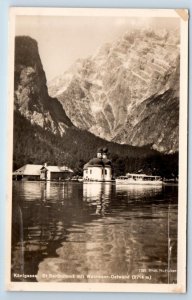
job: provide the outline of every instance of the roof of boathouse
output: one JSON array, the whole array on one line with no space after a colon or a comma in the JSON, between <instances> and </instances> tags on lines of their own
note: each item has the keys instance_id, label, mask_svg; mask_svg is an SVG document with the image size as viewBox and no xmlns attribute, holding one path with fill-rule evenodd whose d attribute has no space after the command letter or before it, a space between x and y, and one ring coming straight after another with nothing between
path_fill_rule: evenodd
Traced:
<instances>
[{"instance_id":1,"label":"roof of boathouse","mask_svg":"<svg viewBox=\"0 0 192 300\"><path fill-rule=\"evenodd\" d=\"M45 169L51 172L73 172L73 170L65 166L44 166L40 168L42 169L40 170Z\"/></svg>"},{"instance_id":2,"label":"roof of boathouse","mask_svg":"<svg viewBox=\"0 0 192 300\"><path fill-rule=\"evenodd\" d=\"M40 176L41 170L44 168L49 171L52 172L74 172L71 169L65 166L46 166L31 164L27 164L25 165L13 172L13 175L27 175Z\"/></svg>"},{"instance_id":3,"label":"roof of boathouse","mask_svg":"<svg viewBox=\"0 0 192 300\"><path fill-rule=\"evenodd\" d=\"M27 164L25 165L13 172L13 175L31 175L40 176L40 170L42 166L43 165L35 165L31 164Z\"/></svg>"}]
</instances>

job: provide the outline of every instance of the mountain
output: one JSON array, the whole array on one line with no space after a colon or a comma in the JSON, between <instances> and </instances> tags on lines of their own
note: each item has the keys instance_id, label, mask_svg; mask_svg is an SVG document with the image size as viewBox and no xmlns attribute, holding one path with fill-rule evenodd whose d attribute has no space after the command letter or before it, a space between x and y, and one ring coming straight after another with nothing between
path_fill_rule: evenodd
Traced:
<instances>
[{"instance_id":1,"label":"mountain","mask_svg":"<svg viewBox=\"0 0 192 300\"><path fill-rule=\"evenodd\" d=\"M166 153L173 153L178 151L179 100L179 78L180 74L179 65L179 38L178 33L173 31L144 29L127 32L116 41L104 45L92 56L85 59L78 59L71 68L62 75L54 79L48 83L48 88L50 96L57 97L62 104L67 115L75 126L88 131L102 138L119 143L140 146L151 144L154 149Z\"/></svg>"},{"instance_id":2,"label":"mountain","mask_svg":"<svg viewBox=\"0 0 192 300\"><path fill-rule=\"evenodd\" d=\"M112 141L108 141L96 136L89 131L77 128L66 114L64 109L60 102L54 97L49 97L47 89L46 78L39 54L37 42L29 37L26 36L16 37L15 44L15 75L14 94L14 105L13 164L14 170L28 163L41 164L45 162L55 165L64 165L68 166L74 170L75 174L82 175L83 166L88 160L96 155L97 148L105 146L108 147L114 170L116 176L130 172L136 172L140 170L150 174L158 174L164 176L172 177L178 175L178 154L168 155L164 155L155 150L151 149L151 145L147 145L142 147L126 145L122 145ZM76 111L76 115L81 113Z\"/></svg>"},{"instance_id":3,"label":"mountain","mask_svg":"<svg viewBox=\"0 0 192 300\"><path fill-rule=\"evenodd\" d=\"M46 82L46 78L41 61L38 50L37 42L33 39L27 36L18 36L15 40L15 73L14 80L14 103L15 109L19 111L21 115L30 120L31 124L37 124L43 128L53 133L63 135L67 128L73 126L73 125L69 118L67 117L63 108L59 101L55 98L51 98L48 94Z\"/></svg>"}]
</instances>

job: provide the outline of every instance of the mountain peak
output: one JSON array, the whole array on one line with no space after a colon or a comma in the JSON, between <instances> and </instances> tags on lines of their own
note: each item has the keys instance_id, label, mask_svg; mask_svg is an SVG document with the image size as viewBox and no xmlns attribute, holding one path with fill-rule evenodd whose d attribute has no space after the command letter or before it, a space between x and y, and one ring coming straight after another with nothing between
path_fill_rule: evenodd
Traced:
<instances>
[{"instance_id":1,"label":"mountain peak","mask_svg":"<svg viewBox=\"0 0 192 300\"><path fill-rule=\"evenodd\" d=\"M51 98L48 94L46 78L41 61L38 50L38 46L37 42L33 39L27 36L17 36L15 39L15 76L14 91L15 89L14 100L15 108L33 124L37 124L45 129L57 134L61 135L65 132L65 128L73 125L69 118L67 117L63 108L59 101L55 98Z\"/></svg>"},{"instance_id":2,"label":"mountain peak","mask_svg":"<svg viewBox=\"0 0 192 300\"><path fill-rule=\"evenodd\" d=\"M86 59L81 59L60 77L52 81L48 86L50 95L57 96L74 125L82 129L88 130L96 135L109 140L124 144L129 144L138 146L152 144L154 148L164 152L174 152L178 150L178 137L176 133L178 128L179 86L179 36L173 31L164 30L160 29L154 30L149 27L135 30L131 29L127 31L115 41L105 44L99 48L93 56ZM175 114L170 118L170 111L171 104L175 109ZM172 130L176 141L168 139ZM167 126L166 131L162 122L166 119ZM155 128L152 120L156 119ZM164 116L159 119L159 114Z\"/></svg>"}]
</instances>

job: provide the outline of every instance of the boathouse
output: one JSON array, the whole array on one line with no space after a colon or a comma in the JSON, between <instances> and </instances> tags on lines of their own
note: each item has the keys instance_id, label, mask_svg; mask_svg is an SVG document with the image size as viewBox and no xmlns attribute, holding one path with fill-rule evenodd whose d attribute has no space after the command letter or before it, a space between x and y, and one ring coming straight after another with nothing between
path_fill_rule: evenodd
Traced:
<instances>
[{"instance_id":1,"label":"boathouse","mask_svg":"<svg viewBox=\"0 0 192 300\"><path fill-rule=\"evenodd\" d=\"M111 181L112 179L112 166L111 161L107 158L108 150L107 148L99 148L97 152L97 157L93 158L87 163L84 165L83 172L83 177L84 181Z\"/></svg>"},{"instance_id":2,"label":"boathouse","mask_svg":"<svg viewBox=\"0 0 192 300\"><path fill-rule=\"evenodd\" d=\"M43 180L64 180L70 177L70 176L73 172L72 170L65 166L48 166L47 164L43 164L45 165L40 169L40 179Z\"/></svg>"},{"instance_id":3,"label":"boathouse","mask_svg":"<svg viewBox=\"0 0 192 300\"><path fill-rule=\"evenodd\" d=\"M41 165L26 164L20 168L13 172L13 179L18 180L63 180L70 177L73 173L73 171L67 167L65 166L48 166L47 164Z\"/></svg>"}]
</instances>

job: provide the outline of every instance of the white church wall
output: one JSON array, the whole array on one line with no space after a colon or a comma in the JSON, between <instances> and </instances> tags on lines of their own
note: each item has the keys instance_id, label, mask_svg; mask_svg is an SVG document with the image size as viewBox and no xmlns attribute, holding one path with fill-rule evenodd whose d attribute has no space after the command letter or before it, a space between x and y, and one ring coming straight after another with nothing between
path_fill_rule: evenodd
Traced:
<instances>
[{"instance_id":1,"label":"white church wall","mask_svg":"<svg viewBox=\"0 0 192 300\"><path fill-rule=\"evenodd\" d=\"M104 180L106 181L110 181L112 178L112 172L110 167L105 167L105 175Z\"/></svg>"},{"instance_id":2,"label":"white church wall","mask_svg":"<svg viewBox=\"0 0 192 300\"><path fill-rule=\"evenodd\" d=\"M103 180L102 168L100 167L89 167L88 170L89 176L90 180Z\"/></svg>"}]
</instances>

